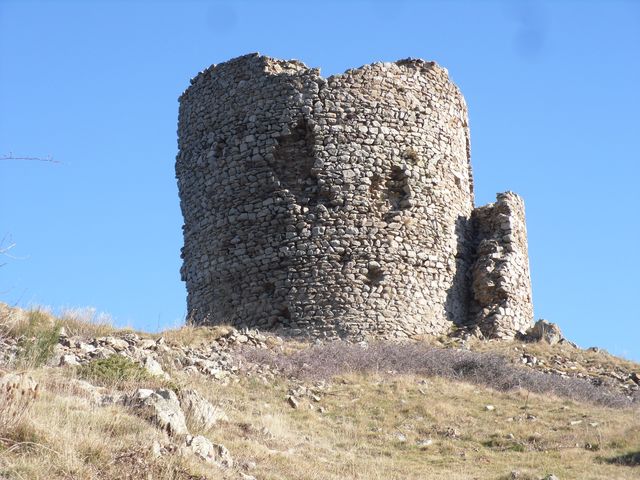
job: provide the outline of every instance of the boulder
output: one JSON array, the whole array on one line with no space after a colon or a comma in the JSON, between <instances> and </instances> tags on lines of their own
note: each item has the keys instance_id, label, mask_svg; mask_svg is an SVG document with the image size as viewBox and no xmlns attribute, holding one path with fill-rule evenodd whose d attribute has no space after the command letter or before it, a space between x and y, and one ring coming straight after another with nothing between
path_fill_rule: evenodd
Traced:
<instances>
[{"instance_id":1,"label":"boulder","mask_svg":"<svg viewBox=\"0 0 640 480\"><path fill-rule=\"evenodd\" d=\"M166 375L159 362L150 356L146 356L143 362L143 366L150 375L155 376L163 377Z\"/></svg>"},{"instance_id":2,"label":"boulder","mask_svg":"<svg viewBox=\"0 0 640 480\"><path fill-rule=\"evenodd\" d=\"M187 434L184 445L181 449L182 452L192 454L208 463L213 463L224 468L233 468L233 460L229 452L226 447L220 444L215 444L205 437L201 435L192 436Z\"/></svg>"},{"instance_id":3,"label":"boulder","mask_svg":"<svg viewBox=\"0 0 640 480\"><path fill-rule=\"evenodd\" d=\"M558 343L564 338L558 325L547 321L543 319L539 319L526 333L528 338L534 341L542 342L543 341L552 345Z\"/></svg>"},{"instance_id":4,"label":"boulder","mask_svg":"<svg viewBox=\"0 0 640 480\"><path fill-rule=\"evenodd\" d=\"M76 355L74 354L65 354L60 357L60 361L59 365L62 366L76 366L80 364Z\"/></svg>"},{"instance_id":5,"label":"boulder","mask_svg":"<svg viewBox=\"0 0 640 480\"><path fill-rule=\"evenodd\" d=\"M180 404L187 417L193 425L197 428L205 431L210 429L220 420L226 420L227 416L221 409L213 405L195 390L189 389L180 392L179 397Z\"/></svg>"},{"instance_id":6,"label":"boulder","mask_svg":"<svg viewBox=\"0 0 640 480\"><path fill-rule=\"evenodd\" d=\"M120 338L115 337L111 336L100 338L97 340L104 345L108 346L112 348L116 351L122 351L128 349L129 345L127 341Z\"/></svg>"},{"instance_id":7,"label":"boulder","mask_svg":"<svg viewBox=\"0 0 640 480\"><path fill-rule=\"evenodd\" d=\"M104 387L96 386L84 380L73 379L69 381L69 390L75 395L85 398L93 405L103 407L115 404L123 403L126 397L125 394L117 391L112 391Z\"/></svg>"},{"instance_id":8,"label":"boulder","mask_svg":"<svg viewBox=\"0 0 640 480\"><path fill-rule=\"evenodd\" d=\"M141 349L146 350L155 349L156 343L156 341L152 339L143 339L138 342L138 347Z\"/></svg>"},{"instance_id":9,"label":"boulder","mask_svg":"<svg viewBox=\"0 0 640 480\"><path fill-rule=\"evenodd\" d=\"M173 436L188 434L184 412L182 410L177 395L172 390L166 389L159 389L155 390L145 389L140 389L128 398L126 403L133 409L136 414L145 418L153 423Z\"/></svg>"}]
</instances>

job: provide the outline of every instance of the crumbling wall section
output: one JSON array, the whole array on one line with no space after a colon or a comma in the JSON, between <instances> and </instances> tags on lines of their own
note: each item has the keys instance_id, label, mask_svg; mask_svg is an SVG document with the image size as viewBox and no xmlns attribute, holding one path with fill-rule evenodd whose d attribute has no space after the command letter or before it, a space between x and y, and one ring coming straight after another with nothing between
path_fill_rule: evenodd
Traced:
<instances>
[{"instance_id":1,"label":"crumbling wall section","mask_svg":"<svg viewBox=\"0 0 640 480\"><path fill-rule=\"evenodd\" d=\"M533 318L533 311L524 205L522 198L511 192L497 194L497 202L474 209L472 217L476 247L475 252L475 261L470 271L473 298L472 305L472 323L476 323L486 336L511 339L517 332L523 332L531 326Z\"/></svg>"}]
</instances>

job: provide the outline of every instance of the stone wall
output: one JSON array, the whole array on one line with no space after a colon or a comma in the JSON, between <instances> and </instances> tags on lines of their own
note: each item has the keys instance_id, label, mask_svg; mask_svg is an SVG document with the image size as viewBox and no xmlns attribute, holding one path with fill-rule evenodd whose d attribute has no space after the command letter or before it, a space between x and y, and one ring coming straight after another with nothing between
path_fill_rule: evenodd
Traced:
<instances>
[{"instance_id":1,"label":"stone wall","mask_svg":"<svg viewBox=\"0 0 640 480\"><path fill-rule=\"evenodd\" d=\"M511 337L514 331L523 331L530 327L533 316L526 227L523 199L511 192L497 194L497 202L474 209L472 217L475 245L475 261L471 269L471 275L473 298L473 313L474 323L478 324L484 334L493 337Z\"/></svg>"},{"instance_id":2,"label":"stone wall","mask_svg":"<svg viewBox=\"0 0 640 480\"><path fill-rule=\"evenodd\" d=\"M176 168L182 211L185 219L182 277L187 283L189 315L192 322L271 328L283 327L295 334L360 337L369 335L402 337L425 333L445 333L452 324L506 322L494 331L513 331L532 319L514 319L493 306L491 293L482 293L482 268L475 255L476 247L485 248L475 232L492 239L490 222L473 221L473 187L469 154L469 134L465 101L445 70L430 61L410 60L369 65L327 78L297 61L281 61L254 54L213 66L198 75L180 99L179 146ZM527 311L514 305L525 300L520 295L506 306L512 312Z\"/></svg>"}]
</instances>

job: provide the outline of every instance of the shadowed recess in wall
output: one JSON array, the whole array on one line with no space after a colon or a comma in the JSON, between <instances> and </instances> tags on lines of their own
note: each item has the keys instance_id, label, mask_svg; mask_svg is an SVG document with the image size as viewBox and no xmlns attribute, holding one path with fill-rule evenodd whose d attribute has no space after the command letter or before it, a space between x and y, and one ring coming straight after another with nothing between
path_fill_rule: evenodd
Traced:
<instances>
[{"instance_id":1,"label":"shadowed recess in wall","mask_svg":"<svg viewBox=\"0 0 640 480\"><path fill-rule=\"evenodd\" d=\"M400 166L394 165L391 170L390 175L386 183L386 194L392 210L399 210L408 208L410 204L408 200L410 193L410 189L408 181L408 177L404 171Z\"/></svg>"},{"instance_id":2,"label":"shadowed recess in wall","mask_svg":"<svg viewBox=\"0 0 640 480\"><path fill-rule=\"evenodd\" d=\"M409 199L411 195L411 188L409 184L409 178L403 168L394 164L384 178L380 175L376 173L371 176L368 189L370 196L370 201L380 210L386 214L396 212L410 208L411 204ZM392 221L396 216L388 217L385 215L385 220Z\"/></svg>"},{"instance_id":3,"label":"shadowed recess in wall","mask_svg":"<svg viewBox=\"0 0 640 480\"><path fill-rule=\"evenodd\" d=\"M455 225L455 231L456 245L454 271L453 279L446 295L445 309L446 315L449 320L457 325L463 325L467 323L471 323L469 315L471 289L469 285L469 275L470 259L473 253L471 248L472 236L471 223L469 219L463 216L459 216L456 220Z\"/></svg>"},{"instance_id":4,"label":"shadowed recess in wall","mask_svg":"<svg viewBox=\"0 0 640 480\"><path fill-rule=\"evenodd\" d=\"M294 195L296 202L302 205L319 203L319 189L316 175L313 170L315 160L314 151L315 138L312 130L305 119L300 119L289 134L278 137L276 146L273 153L273 159L271 166L282 188L286 189Z\"/></svg>"}]
</instances>

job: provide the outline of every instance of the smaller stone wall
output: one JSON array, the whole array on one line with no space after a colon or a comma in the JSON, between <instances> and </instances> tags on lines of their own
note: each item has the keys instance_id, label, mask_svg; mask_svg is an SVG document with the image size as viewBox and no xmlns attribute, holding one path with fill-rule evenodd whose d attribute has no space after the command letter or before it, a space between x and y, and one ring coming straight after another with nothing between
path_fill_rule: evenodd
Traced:
<instances>
[{"instance_id":1,"label":"smaller stone wall","mask_svg":"<svg viewBox=\"0 0 640 480\"><path fill-rule=\"evenodd\" d=\"M485 336L504 338L512 338L517 331L526 331L531 325L533 312L524 206L523 199L513 192L497 194L497 202L474 209L472 216L472 221L476 243L476 258L471 270L472 292L472 317Z\"/></svg>"}]
</instances>

